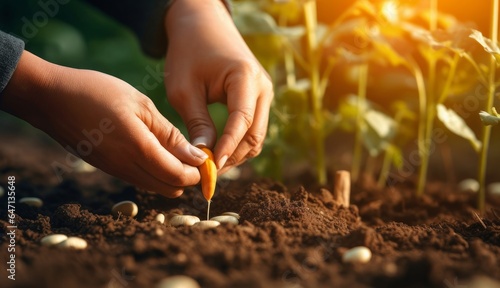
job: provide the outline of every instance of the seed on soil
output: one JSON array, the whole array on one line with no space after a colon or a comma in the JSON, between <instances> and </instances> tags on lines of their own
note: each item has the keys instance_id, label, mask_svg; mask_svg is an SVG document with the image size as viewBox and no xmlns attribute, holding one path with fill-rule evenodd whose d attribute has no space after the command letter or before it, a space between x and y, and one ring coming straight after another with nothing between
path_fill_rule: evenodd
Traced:
<instances>
[{"instance_id":1,"label":"seed on soil","mask_svg":"<svg viewBox=\"0 0 500 288\"><path fill-rule=\"evenodd\" d=\"M5 191L3 187L1 185L0 187L0 198L4 196L3 195L5 194Z\"/></svg>"},{"instance_id":2,"label":"seed on soil","mask_svg":"<svg viewBox=\"0 0 500 288\"><path fill-rule=\"evenodd\" d=\"M211 220L203 220L205 221L201 221L194 224L193 227L199 228L202 229L211 229L215 228L221 224L220 222Z\"/></svg>"},{"instance_id":3,"label":"seed on soil","mask_svg":"<svg viewBox=\"0 0 500 288\"><path fill-rule=\"evenodd\" d=\"M169 223L170 225L175 227L184 226L191 226L195 224L196 223L200 222L200 220L198 217L190 215L175 215L169 219Z\"/></svg>"},{"instance_id":4,"label":"seed on soil","mask_svg":"<svg viewBox=\"0 0 500 288\"><path fill-rule=\"evenodd\" d=\"M78 237L70 237L65 240L59 243L57 246L63 248L72 249L84 249L87 247L87 243L86 240L83 239Z\"/></svg>"},{"instance_id":5,"label":"seed on soil","mask_svg":"<svg viewBox=\"0 0 500 288\"><path fill-rule=\"evenodd\" d=\"M235 225L239 224L239 222L237 218L233 216L227 215L219 215L221 216L216 216L211 218L210 220L216 221L222 223L226 223L235 224Z\"/></svg>"},{"instance_id":6,"label":"seed on soil","mask_svg":"<svg viewBox=\"0 0 500 288\"><path fill-rule=\"evenodd\" d=\"M365 263L369 262L372 256L372 254L370 250L366 247L362 246L358 246L353 248L346 251L342 257L342 261L345 263L355 263L353 264L361 263Z\"/></svg>"},{"instance_id":7,"label":"seed on soil","mask_svg":"<svg viewBox=\"0 0 500 288\"><path fill-rule=\"evenodd\" d=\"M66 235L62 234L51 234L53 235L48 235L42 238L40 241L43 246L51 246L59 244L64 241L68 239L68 238Z\"/></svg>"},{"instance_id":8,"label":"seed on soil","mask_svg":"<svg viewBox=\"0 0 500 288\"><path fill-rule=\"evenodd\" d=\"M474 193L478 192L480 187L479 183L477 180L473 179L465 179L461 181L460 181L458 185L458 188L459 192Z\"/></svg>"},{"instance_id":9,"label":"seed on soil","mask_svg":"<svg viewBox=\"0 0 500 288\"><path fill-rule=\"evenodd\" d=\"M490 183L487 187L487 189L488 193L492 195L496 195L500 196L500 182L493 182L495 183Z\"/></svg>"},{"instance_id":10,"label":"seed on soil","mask_svg":"<svg viewBox=\"0 0 500 288\"><path fill-rule=\"evenodd\" d=\"M156 228L155 231L155 235L159 236L163 236L164 235L164 231L162 229L158 228Z\"/></svg>"},{"instance_id":11,"label":"seed on soil","mask_svg":"<svg viewBox=\"0 0 500 288\"><path fill-rule=\"evenodd\" d=\"M240 215L238 213L234 212L225 212L220 215L225 215L232 216L238 219L238 220L240 219Z\"/></svg>"},{"instance_id":12,"label":"seed on soil","mask_svg":"<svg viewBox=\"0 0 500 288\"><path fill-rule=\"evenodd\" d=\"M19 203L23 203L29 206L35 207L38 208L42 206L43 205L43 201L39 198L35 197L24 197L19 200Z\"/></svg>"},{"instance_id":13,"label":"seed on soil","mask_svg":"<svg viewBox=\"0 0 500 288\"><path fill-rule=\"evenodd\" d=\"M129 216L133 217L137 215L138 213L138 207L134 202L130 201L123 201L116 204L112 207L112 211L113 215L117 216L120 214L125 216Z\"/></svg>"},{"instance_id":14,"label":"seed on soil","mask_svg":"<svg viewBox=\"0 0 500 288\"><path fill-rule=\"evenodd\" d=\"M155 220L156 221L162 223L160 224L164 224L165 220L165 215L161 213L160 213L156 215Z\"/></svg>"},{"instance_id":15,"label":"seed on soil","mask_svg":"<svg viewBox=\"0 0 500 288\"><path fill-rule=\"evenodd\" d=\"M159 282L155 287L158 288L200 288L200 285L197 283L198 282L190 277L182 275L175 275L177 276L172 276L164 279Z\"/></svg>"}]
</instances>

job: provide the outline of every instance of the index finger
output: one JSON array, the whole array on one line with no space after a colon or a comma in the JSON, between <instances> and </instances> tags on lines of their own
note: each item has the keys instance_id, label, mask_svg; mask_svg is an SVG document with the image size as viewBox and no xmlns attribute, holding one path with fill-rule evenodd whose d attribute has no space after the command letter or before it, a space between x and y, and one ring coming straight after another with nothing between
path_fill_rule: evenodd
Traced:
<instances>
[{"instance_id":1,"label":"index finger","mask_svg":"<svg viewBox=\"0 0 500 288\"><path fill-rule=\"evenodd\" d=\"M234 152L253 123L257 100L259 94L257 90L250 85L249 81L242 79L244 81L238 81L228 87L227 94L228 118L223 132L214 150L217 167L218 169L222 168L227 160Z\"/></svg>"}]
</instances>

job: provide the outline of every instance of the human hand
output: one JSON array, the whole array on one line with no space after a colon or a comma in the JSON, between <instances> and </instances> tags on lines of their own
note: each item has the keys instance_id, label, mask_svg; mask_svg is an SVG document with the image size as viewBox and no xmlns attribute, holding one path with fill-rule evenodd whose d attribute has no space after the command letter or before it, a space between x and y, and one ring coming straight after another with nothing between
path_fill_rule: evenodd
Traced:
<instances>
[{"instance_id":1,"label":"human hand","mask_svg":"<svg viewBox=\"0 0 500 288\"><path fill-rule=\"evenodd\" d=\"M165 83L169 102L178 112L186 123L191 141L194 145L202 144L213 149L216 163L221 172L259 154L261 150L266 134L270 107L273 96L272 84L269 76L255 58L237 30L229 14L220 0L199 1L195 0L183 0L174 2L167 13L165 21L169 45L166 58L165 71ZM218 101L227 105L229 116L222 135L216 145L216 131L207 109L207 105Z\"/></svg>"},{"instance_id":2,"label":"human hand","mask_svg":"<svg viewBox=\"0 0 500 288\"><path fill-rule=\"evenodd\" d=\"M94 71L73 69L52 64L41 59L25 50L14 74L2 95L0 107L4 110L21 118L47 133L67 149L74 151L86 161L106 172L145 189L157 192L168 197L177 197L181 195L184 187L197 184L200 180L198 169L194 167L202 164L206 157L205 153L190 144L178 130L160 114L151 100L126 83L114 77Z\"/></svg>"}]
</instances>

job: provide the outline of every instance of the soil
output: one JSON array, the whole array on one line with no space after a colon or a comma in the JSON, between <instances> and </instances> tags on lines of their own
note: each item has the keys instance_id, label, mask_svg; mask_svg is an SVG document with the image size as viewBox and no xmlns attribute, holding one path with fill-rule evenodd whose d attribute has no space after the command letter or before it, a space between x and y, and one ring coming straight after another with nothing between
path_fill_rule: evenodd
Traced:
<instances>
[{"instance_id":1,"label":"soil","mask_svg":"<svg viewBox=\"0 0 500 288\"><path fill-rule=\"evenodd\" d=\"M352 187L350 208L342 208L334 200L329 187L315 187L304 178L302 185L285 185L278 182L252 177L234 181L220 181L212 205L212 215L218 215L226 211L238 212L241 217L239 226L227 224L212 230L198 230L191 227L173 228L153 220L158 213L182 213L205 217L206 204L198 187L189 187L179 199L167 199L153 193L142 191L99 171L89 173L67 172L59 182L51 166L56 161L63 163L66 153L44 142L5 134L0 137L0 184L6 188L7 176L16 176L16 199L27 196L37 196L45 202L40 209L16 203L16 281L8 280L5 267L8 245L7 196L0 197L0 257L1 261L0 282L3 287L153 287L162 279L172 275L189 275L203 287L482 287L500 287L500 197L489 196L487 213L479 217L475 209L475 195L457 193L452 186L443 182L429 182L427 195L420 199L412 197L415 189L411 183L397 183L380 191L369 180ZM53 232L85 238L89 245L85 250L68 250L40 245L40 238ZM368 247L374 255L368 264L342 264L342 255L347 249L361 245ZM111 216L111 207L120 200L132 200L139 205L139 213L135 218Z\"/></svg>"}]
</instances>

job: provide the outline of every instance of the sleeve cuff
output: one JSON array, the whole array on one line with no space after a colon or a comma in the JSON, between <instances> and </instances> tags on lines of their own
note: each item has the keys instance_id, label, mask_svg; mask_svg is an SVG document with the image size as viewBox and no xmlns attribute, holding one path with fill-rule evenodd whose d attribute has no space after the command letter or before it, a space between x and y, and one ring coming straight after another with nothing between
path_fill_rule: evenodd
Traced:
<instances>
[{"instance_id":1,"label":"sleeve cuff","mask_svg":"<svg viewBox=\"0 0 500 288\"><path fill-rule=\"evenodd\" d=\"M165 28L164 21L165 15L168 9L176 0L166 0L161 1L157 1L157 7L153 11L148 26L150 29L141 35L139 35L139 39L141 43L141 47L145 53L153 57L159 58L164 56L166 52L168 44ZM231 13L232 6L230 0L221 0L225 6L229 13Z\"/></svg>"},{"instance_id":2,"label":"sleeve cuff","mask_svg":"<svg viewBox=\"0 0 500 288\"><path fill-rule=\"evenodd\" d=\"M4 32L0 31L0 96L10 80L16 68L22 53L24 50L24 43L23 41Z\"/></svg>"}]
</instances>

